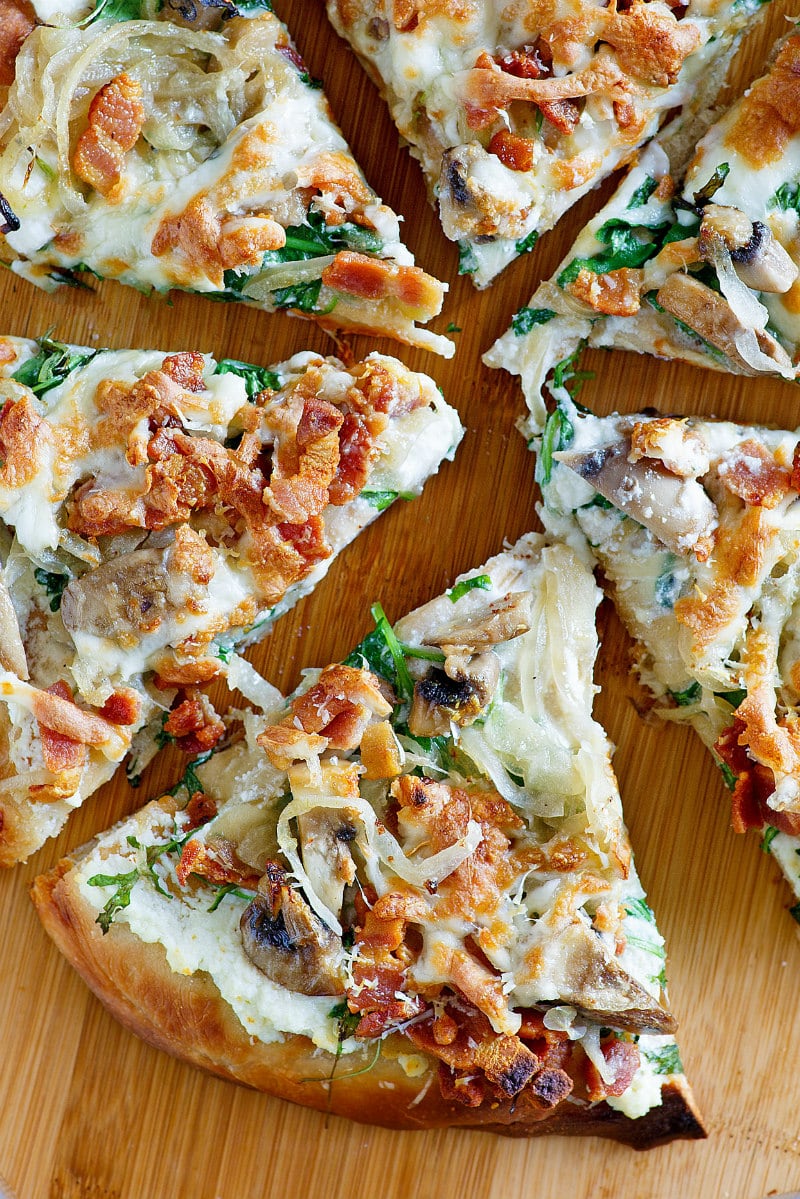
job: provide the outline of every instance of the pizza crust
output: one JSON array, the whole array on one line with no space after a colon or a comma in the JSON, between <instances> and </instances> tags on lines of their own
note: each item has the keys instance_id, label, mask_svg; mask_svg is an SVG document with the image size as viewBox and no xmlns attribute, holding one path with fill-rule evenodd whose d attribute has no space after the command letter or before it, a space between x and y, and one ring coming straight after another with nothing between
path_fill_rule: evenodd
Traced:
<instances>
[{"instance_id":1,"label":"pizza crust","mask_svg":"<svg viewBox=\"0 0 800 1199\"><path fill-rule=\"evenodd\" d=\"M340 1060L332 1088L327 1083L336 1059L300 1035L267 1045L249 1036L207 974L179 975L170 969L162 946L142 942L123 924L115 923L105 937L96 923L94 912L80 894L75 867L82 854L81 849L35 880L30 893L45 928L58 947L113 1016L138 1036L182 1061L203 1068L221 1077L299 1104L366 1123L408 1130L450 1126L471 1127L514 1136L549 1134L603 1136L642 1150L675 1139L697 1139L706 1135L687 1086L679 1079L670 1080L662 1089L662 1104L634 1121L603 1102L592 1105L562 1104L551 1115L511 1101L490 1108L469 1108L448 1102L441 1094L433 1072L410 1079L395 1056L408 1042L397 1036L387 1039L377 1064L355 1078L343 1077L368 1065L372 1050Z\"/></svg>"}]
</instances>

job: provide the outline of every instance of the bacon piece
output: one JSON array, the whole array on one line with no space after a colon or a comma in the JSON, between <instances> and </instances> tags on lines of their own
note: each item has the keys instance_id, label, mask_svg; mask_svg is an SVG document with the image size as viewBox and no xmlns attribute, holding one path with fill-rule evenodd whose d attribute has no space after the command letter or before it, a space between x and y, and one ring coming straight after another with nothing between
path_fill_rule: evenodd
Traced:
<instances>
[{"instance_id":1,"label":"bacon piece","mask_svg":"<svg viewBox=\"0 0 800 1199\"><path fill-rule=\"evenodd\" d=\"M748 724L737 713L732 724L721 733L714 746L715 752L736 776L736 782L731 801L731 825L734 832L742 833L752 828L761 829L768 824L790 835L800 835L800 813L776 810L769 806L768 799L775 789L774 773L768 766L752 760L747 754Z\"/></svg>"},{"instance_id":2,"label":"bacon piece","mask_svg":"<svg viewBox=\"0 0 800 1199\"><path fill-rule=\"evenodd\" d=\"M121 726L131 726L137 724L140 718L142 705L140 695L131 688L120 688L112 693L100 709L100 716L114 724Z\"/></svg>"},{"instance_id":3,"label":"bacon piece","mask_svg":"<svg viewBox=\"0 0 800 1199\"><path fill-rule=\"evenodd\" d=\"M117 733L117 727L101 716L81 709L72 701L71 692L67 695L57 683L58 690L34 691L32 697L32 711L41 725L70 739L88 745L102 746L109 743Z\"/></svg>"},{"instance_id":4,"label":"bacon piece","mask_svg":"<svg viewBox=\"0 0 800 1199\"><path fill-rule=\"evenodd\" d=\"M112 203L121 198L121 185L125 154L135 146L144 124L146 115L142 101L142 89L140 83L123 72L101 87L91 102L88 113L88 127L79 137L73 158L73 168L77 176L91 186Z\"/></svg>"},{"instance_id":5,"label":"bacon piece","mask_svg":"<svg viewBox=\"0 0 800 1199\"><path fill-rule=\"evenodd\" d=\"M176 868L176 876L181 886L185 886L191 874L200 875L215 885L236 884L255 891L258 886L260 876L239 859L232 844L225 839L217 838L205 843L197 839L191 839L184 845L179 863Z\"/></svg>"},{"instance_id":6,"label":"bacon piece","mask_svg":"<svg viewBox=\"0 0 800 1199\"><path fill-rule=\"evenodd\" d=\"M324 151L306 161L297 169L297 186L302 189L310 188L321 193L318 203L324 208L327 225L341 223L350 212L360 225L368 223L361 216L363 209L370 205L374 198L370 189L348 156L341 152ZM331 211L331 206L335 206L344 212Z\"/></svg>"},{"instance_id":7,"label":"bacon piece","mask_svg":"<svg viewBox=\"0 0 800 1199\"><path fill-rule=\"evenodd\" d=\"M0 411L0 478L6 487L17 488L31 481L42 467L47 446L52 443L53 435L47 423L39 416L29 395L23 395L20 399L6 402Z\"/></svg>"},{"instance_id":8,"label":"bacon piece","mask_svg":"<svg viewBox=\"0 0 800 1199\"><path fill-rule=\"evenodd\" d=\"M189 754L203 753L218 743L225 734L225 727L207 697L197 690L191 689L187 695L170 713L164 724L164 731L175 738L180 749Z\"/></svg>"},{"instance_id":9,"label":"bacon piece","mask_svg":"<svg viewBox=\"0 0 800 1199\"><path fill-rule=\"evenodd\" d=\"M15 62L23 42L36 26L35 13L26 0L0 0L0 87L8 87L13 83L15 76Z\"/></svg>"},{"instance_id":10,"label":"bacon piece","mask_svg":"<svg viewBox=\"0 0 800 1199\"><path fill-rule=\"evenodd\" d=\"M206 658L186 663L178 663L167 657L159 660L153 680L156 687L162 690L166 690L175 686L179 687L208 682L219 674L221 670L221 664L219 660Z\"/></svg>"},{"instance_id":11,"label":"bacon piece","mask_svg":"<svg viewBox=\"0 0 800 1199\"><path fill-rule=\"evenodd\" d=\"M596 311L611 315L632 315L640 310L640 289L642 277L641 271L629 268L621 268L601 275L584 268L568 286L570 293L577 299L587 304Z\"/></svg>"},{"instance_id":12,"label":"bacon piece","mask_svg":"<svg viewBox=\"0 0 800 1199\"><path fill-rule=\"evenodd\" d=\"M329 486L328 491L330 502L338 506L348 503L360 493L366 485L373 463L380 454L372 432L365 418L360 413L348 413L345 417L339 435L339 459L334 477Z\"/></svg>"},{"instance_id":13,"label":"bacon piece","mask_svg":"<svg viewBox=\"0 0 800 1199\"><path fill-rule=\"evenodd\" d=\"M507 129L502 129L493 135L487 147L488 152L496 156L506 166L515 171L530 171L533 167L535 159L534 149L535 145L531 139L520 136Z\"/></svg>"},{"instance_id":14,"label":"bacon piece","mask_svg":"<svg viewBox=\"0 0 800 1199\"><path fill-rule=\"evenodd\" d=\"M568 135L572 133L580 120L580 109L574 101L569 99L562 99L551 102L541 101L538 106L544 117L562 133Z\"/></svg>"},{"instance_id":15,"label":"bacon piece","mask_svg":"<svg viewBox=\"0 0 800 1199\"><path fill-rule=\"evenodd\" d=\"M726 488L743 500L746 504L771 509L781 502L791 486L791 473L777 463L772 453L763 445L752 438L733 447L720 464L719 473Z\"/></svg>"},{"instance_id":16,"label":"bacon piece","mask_svg":"<svg viewBox=\"0 0 800 1199\"><path fill-rule=\"evenodd\" d=\"M223 220L223 215L217 210L212 196L200 195L193 198L182 212L163 218L152 240L151 251L157 257L174 252L185 261L187 282L192 281L200 270L218 288L224 287L224 270L259 264L265 251L281 249L285 245L286 235L282 225L268 217L256 216Z\"/></svg>"},{"instance_id":17,"label":"bacon piece","mask_svg":"<svg viewBox=\"0 0 800 1199\"><path fill-rule=\"evenodd\" d=\"M163 359L161 370L165 374L181 387L195 393L205 390L205 384L203 378L203 372L205 368L205 360L203 355L196 351L190 351L168 356Z\"/></svg>"},{"instance_id":18,"label":"bacon piece","mask_svg":"<svg viewBox=\"0 0 800 1199\"><path fill-rule=\"evenodd\" d=\"M217 815L217 805L215 800L201 791L194 791L190 797L188 802L183 810L185 815L189 817L189 821L182 826L184 832L192 830L209 821Z\"/></svg>"},{"instance_id":19,"label":"bacon piece","mask_svg":"<svg viewBox=\"0 0 800 1199\"><path fill-rule=\"evenodd\" d=\"M265 751L273 765L280 770L288 770L293 762L305 760L323 753L329 744L326 738L291 726L276 725L270 726L257 736L257 742Z\"/></svg>"},{"instance_id":20,"label":"bacon piece","mask_svg":"<svg viewBox=\"0 0 800 1199\"><path fill-rule=\"evenodd\" d=\"M407 314L421 320L437 314L441 306L442 297L439 285L420 268L413 266L400 266L389 260L376 259L351 251L340 251L322 273L323 284L333 290L374 301L395 300Z\"/></svg>"},{"instance_id":21,"label":"bacon piece","mask_svg":"<svg viewBox=\"0 0 800 1199\"><path fill-rule=\"evenodd\" d=\"M83 742L70 737L48 726L39 719L39 730L45 767L54 774L66 770L78 770L84 767L87 756L87 747ZM73 698L71 689L65 681L59 680L47 689L48 694L56 696L71 703Z\"/></svg>"},{"instance_id":22,"label":"bacon piece","mask_svg":"<svg viewBox=\"0 0 800 1199\"><path fill-rule=\"evenodd\" d=\"M333 749L346 751L358 748L365 729L374 715L383 718L389 715L392 709L382 693L377 677L370 672L343 665L335 664L324 669L317 683L292 701L285 724L299 723L305 732L318 734L327 739L328 746Z\"/></svg>"},{"instance_id":23,"label":"bacon piece","mask_svg":"<svg viewBox=\"0 0 800 1199\"><path fill-rule=\"evenodd\" d=\"M600 1049L611 1077L605 1082L594 1064L587 1058L584 1064L584 1075L589 1099L594 1102L610 1096L620 1096L628 1089L641 1063L641 1056L636 1044L612 1036L602 1039Z\"/></svg>"}]
</instances>

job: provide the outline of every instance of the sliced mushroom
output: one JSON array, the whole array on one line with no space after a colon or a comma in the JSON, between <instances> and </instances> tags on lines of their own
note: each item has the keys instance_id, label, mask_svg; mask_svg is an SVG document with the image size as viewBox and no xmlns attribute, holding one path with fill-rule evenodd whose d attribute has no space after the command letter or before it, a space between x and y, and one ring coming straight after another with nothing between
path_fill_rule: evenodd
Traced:
<instances>
[{"instance_id":1,"label":"sliced mushroom","mask_svg":"<svg viewBox=\"0 0 800 1199\"><path fill-rule=\"evenodd\" d=\"M29 675L26 654L16 614L5 579L4 571L0 567L0 664L5 669L15 674L22 680L29 680Z\"/></svg>"},{"instance_id":2,"label":"sliced mushroom","mask_svg":"<svg viewBox=\"0 0 800 1199\"><path fill-rule=\"evenodd\" d=\"M754 330L747 327L738 319L725 298L689 274L678 272L671 275L657 292L656 301L664 310L685 324L698 335L728 356L743 374L757 376L763 372L752 366L739 350L737 339L754 333L759 350L774 363L776 372L793 371L791 360L781 345L766 330Z\"/></svg>"},{"instance_id":3,"label":"sliced mushroom","mask_svg":"<svg viewBox=\"0 0 800 1199\"><path fill-rule=\"evenodd\" d=\"M609 956L600 939L582 919L575 919L547 940L536 960L542 963L548 986L554 988L558 994L557 1003L573 1006L584 1016L596 1022L638 1033L650 1032L662 1034L673 1034L678 1026L675 1018L630 975ZM535 992L535 979L530 983Z\"/></svg>"},{"instance_id":4,"label":"sliced mushroom","mask_svg":"<svg viewBox=\"0 0 800 1199\"><path fill-rule=\"evenodd\" d=\"M463 727L473 723L490 702L499 680L500 668L496 656L489 651L475 657L450 655L445 662L444 671L434 669L426 677L415 684L412 705L408 721L409 728L413 736L435 736L448 734L452 721Z\"/></svg>"},{"instance_id":5,"label":"sliced mushroom","mask_svg":"<svg viewBox=\"0 0 800 1199\"><path fill-rule=\"evenodd\" d=\"M353 882L356 870L349 845L357 835L356 825L348 818L348 813L342 809L333 810L318 808L298 817L298 830L304 868L314 892L330 912L340 914L345 886ZM352 811L353 820L358 814Z\"/></svg>"},{"instance_id":6,"label":"sliced mushroom","mask_svg":"<svg viewBox=\"0 0 800 1199\"><path fill-rule=\"evenodd\" d=\"M446 654L467 652L476 653L489 649L492 645L511 640L527 632L532 624L533 599L529 592L512 592L498 600L474 609L461 619L434 629L424 636L424 644L441 647Z\"/></svg>"},{"instance_id":7,"label":"sliced mushroom","mask_svg":"<svg viewBox=\"0 0 800 1199\"><path fill-rule=\"evenodd\" d=\"M148 549L137 550L113 559L71 581L64 590L61 609L64 624L70 632L83 632L105 637L137 641L146 634L151 633L174 614L185 610L188 593L200 590L187 573L168 569L169 549Z\"/></svg>"},{"instance_id":8,"label":"sliced mushroom","mask_svg":"<svg viewBox=\"0 0 800 1199\"><path fill-rule=\"evenodd\" d=\"M717 525L717 510L698 480L679 477L667 472L658 461L647 459L629 460L631 444L627 437L590 452L559 451L554 457L592 485L598 492L618 508L648 529L674 553L682 554L691 549L700 557L707 557L711 537Z\"/></svg>"},{"instance_id":9,"label":"sliced mushroom","mask_svg":"<svg viewBox=\"0 0 800 1199\"><path fill-rule=\"evenodd\" d=\"M745 285L757 291L771 293L784 293L789 290L800 272L798 266L764 223L759 221L753 222L740 210L733 207L710 204L705 208L700 228L698 243L701 259L713 262L712 238L720 237L730 252L736 273Z\"/></svg>"},{"instance_id":10,"label":"sliced mushroom","mask_svg":"<svg viewBox=\"0 0 800 1199\"><path fill-rule=\"evenodd\" d=\"M259 885L259 893L248 906L241 917L240 928L245 952L254 965L274 982L292 991L308 995L341 995L345 992L344 971L344 953L341 942L318 918L299 894L287 884L283 868L271 861Z\"/></svg>"}]
</instances>

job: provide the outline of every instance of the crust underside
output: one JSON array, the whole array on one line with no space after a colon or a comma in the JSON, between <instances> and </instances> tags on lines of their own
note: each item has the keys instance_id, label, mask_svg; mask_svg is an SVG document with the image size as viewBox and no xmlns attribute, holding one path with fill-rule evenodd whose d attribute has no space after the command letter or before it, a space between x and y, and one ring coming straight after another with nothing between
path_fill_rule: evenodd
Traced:
<instances>
[{"instance_id":1,"label":"crust underside","mask_svg":"<svg viewBox=\"0 0 800 1199\"><path fill-rule=\"evenodd\" d=\"M639 1119L631 1119L602 1102L591 1106L566 1101L549 1114L527 1103L513 1100L472 1109L446 1100L439 1091L434 1060L423 1075L409 1079L395 1056L409 1050L408 1042L398 1037L387 1041L376 1064L356 1077L341 1077L365 1067L372 1058L371 1047L338 1063L332 1054L316 1049L307 1037L293 1035L271 1045L251 1038L206 974L183 976L170 970L163 946L141 942L124 924L115 924L104 937L78 888L71 858L66 859L32 885L32 897L42 922L55 943L110 1012L129 1029L153 1045L190 1064L204 1068L221 1077L309 1107L368 1123L403 1129L462 1126L517 1136L546 1134L602 1136L642 1150L678 1138L693 1139L706 1136L687 1086L679 1079L670 1080L662 1089L662 1104ZM339 1076L329 1082L334 1063Z\"/></svg>"}]
</instances>

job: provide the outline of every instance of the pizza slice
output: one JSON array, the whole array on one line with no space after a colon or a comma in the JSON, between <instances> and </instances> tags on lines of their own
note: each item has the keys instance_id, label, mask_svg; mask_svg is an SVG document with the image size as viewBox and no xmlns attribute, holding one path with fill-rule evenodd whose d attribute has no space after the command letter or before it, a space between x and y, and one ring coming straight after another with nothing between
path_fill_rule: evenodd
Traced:
<instances>
[{"instance_id":1,"label":"pizza slice","mask_svg":"<svg viewBox=\"0 0 800 1199\"><path fill-rule=\"evenodd\" d=\"M577 551L599 563L619 613L636 642L635 670L654 698L656 712L670 721L692 725L713 754L731 791L733 830L757 829L763 847L778 860L796 896L800 898L800 464L800 433L700 420L643 415L596 417L579 412L563 392L539 442L537 472L544 498L541 514L547 526L567 537Z\"/></svg>"},{"instance_id":2,"label":"pizza slice","mask_svg":"<svg viewBox=\"0 0 800 1199\"><path fill-rule=\"evenodd\" d=\"M328 12L338 32L348 40L387 100L400 133L422 165L432 198L437 202L445 234L460 245L460 270L483 288L517 256L533 248L539 234L551 228L576 201L630 157L655 132L668 111L682 105L690 138L696 140L742 33L754 19L758 5L731 0L710 7L694 0L674 7L656 0L606 5L593 0L560 0L545 7L530 0L464 0L457 4L416 0L328 0Z\"/></svg>"},{"instance_id":3,"label":"pizza slice","mask_svg":"<svg viewBox=\"0 0 800 1199\"><path fill-rule=\"evenodd\" d=\"M687 166L682 165L685 132L679 119L664 139L648 146L608 203L582 231L552 278L539 286L529 304L514 315L511 328L494 344L484 361L520 375L528 403L540 427L546 413L541 390L548 373L584 345L622 348L750 376L769 374L792 380L798 377L800 283L800 33L793 31L777 45L768 71L707 131Z\"/></svg>"},{"instance_id":4,"label":"pizza slice","mask_svg":"<svg viewBox=\"0 0 800 1199\"><path fill-rule=\"evenodd\" d=\"M412 498L461 438L460 422L431 379L377 353L348 368L337 360L306 352L270 369L195 352L97 351L44 339L0 339L0 865L23 859L62 827L71 809L112 774L139 726L135 772L165 734L193 737L192 745L213 744L223 728L196 689L217 674L234 648L260 638L274 621L322 578L336 554L397 497Z\"/></svg>"},{"instance_id":5,"label":"pizza slice","mask_svg":"<svg viewBox=\"0 0 800 1199\"><path fill-rule=\"evenodd\" d=\"M56 18L51 3L16 0L17 17L29 31L21 45L13 22L0 32L0 61L15 58L16 74L0 117L0 231L13 255L12 270L45 288L81 280L89 274L118 279L145 291L175 288L306 316L328 329L372 331L451 357L453 342L417 326L439 314L446 286L417 267L400 237L398 216L367 185L331 115L318 81L310 77L287 32L264 0L247 0L238 8L229 0L209 5L70 1ZM123 19L139 12L148 20Z\"/></svg>"},{"instance_id":6,"label":"pizza slice","mask_svg":"<svg viewBox=\"0 0 800 1199\"><path fill-rule=\"evenodd\" d=\"M47 931L114 1015L146 1039L191 1063L306 1105L373 1123L406 1128L463 1125L522 1135L552 1132L606 1135L641 1148L677 1137L703 1136L674 1042L675 1020L664 1005L664 945L634 869L606 735L592 717L597 590L590 572L568 547L531 534L392 627L377 604L374 629L343 663L304 673L303 685L285 702L255 675L228 679L263 710L232 713L227 747L191 769L181 785L83 848L34 883L34 899Z\"/></svg>"}]
</instances>

